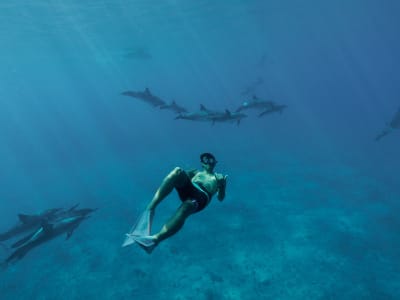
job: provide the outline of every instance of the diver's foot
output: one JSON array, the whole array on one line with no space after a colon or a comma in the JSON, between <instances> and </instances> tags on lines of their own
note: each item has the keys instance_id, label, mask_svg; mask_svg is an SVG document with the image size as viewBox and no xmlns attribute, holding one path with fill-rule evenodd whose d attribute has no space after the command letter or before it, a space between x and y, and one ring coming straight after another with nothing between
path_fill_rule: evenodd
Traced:
<instances>
[{"instance_id":1,"label":"diver's foot","mask_svg":"<svg viewBox=\"0 0 400 300\"><path fill-rule=\"evenodd\" d=\"M154 250L158 243L157 238L154 236L135 236L134 239L142 249L143 249L149 254L151 254L153 250Z\"/></svg>"}]
</instances>

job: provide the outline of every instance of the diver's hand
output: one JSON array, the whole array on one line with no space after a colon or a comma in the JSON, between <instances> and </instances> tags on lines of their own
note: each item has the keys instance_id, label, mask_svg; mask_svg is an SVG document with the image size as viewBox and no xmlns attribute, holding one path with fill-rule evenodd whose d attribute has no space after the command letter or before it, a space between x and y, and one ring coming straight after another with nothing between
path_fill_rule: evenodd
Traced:
<instances>
[{"instance_id":1,"label":"diver's hand","mask_svg":"<svg viewBox=\"0 0 400 300\"><path fill-rule=\"evenodd\" d=\"M224 175L222 179L221 180L221 187L225 189L227 181L228 175Z\"/></svg>"},{"instance_id":2,"label":"diver's hand","mask_svg":"<svg viewBox=\"0 0 400 300\"><path fill-rule=\"evenodd\" d=\"M225 197L226 186L227 180L228 175L224 175L220 180L219 183L218 196L217 194L218 198L219 201L223 201L223 200Z\"/></svg>"}]
</instances>

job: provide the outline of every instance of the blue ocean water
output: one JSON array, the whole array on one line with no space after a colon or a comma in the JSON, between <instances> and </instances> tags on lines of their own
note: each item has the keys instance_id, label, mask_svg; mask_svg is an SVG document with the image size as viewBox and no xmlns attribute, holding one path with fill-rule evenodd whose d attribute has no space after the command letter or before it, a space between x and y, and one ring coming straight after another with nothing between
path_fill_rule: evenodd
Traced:
<instances>
[{"instance_id":1,"label":"blue ocean water","mask_svg":"<svg viewBox=\"0 0 400 300\"><path fill-rule=\"evenodd\" d=\"M19 261L0 271L0 299L6 299L315 299L400 299L400 177L400 130L396 130L378 142L374 140L400 107L400 86L398 72L400 68L400 2L365 0L344 1L250 0L213 1L77 0L3 0L0 4L0 230L5 231L16 223L18 213L34 214L52 207L69 207L77 203L82 207L94 207L99 209L75 231L69 240L60 237L36 248ZM203 211L190 217L180 233L161 243L150 256L135 245L121 249L124 235L150 200L165 175L174 167L200 167L199 154L206 151L214 153L218 160L217 171L229 175L225 202L215 200ZM168 102L174 100L193 111L201 104L213 109L234 111L243 101L249 101L253 95L287 105L285 111L259 118L256 111L248 111L248 116L240 124L195 122L174 119L174 114L120 94L128 90L141 91L147 88ZM154 228L158 230L180 204L174 191L157 209ZM11 252L6 243L0 249L1 261Z\"/></svg>"}]
</instances>

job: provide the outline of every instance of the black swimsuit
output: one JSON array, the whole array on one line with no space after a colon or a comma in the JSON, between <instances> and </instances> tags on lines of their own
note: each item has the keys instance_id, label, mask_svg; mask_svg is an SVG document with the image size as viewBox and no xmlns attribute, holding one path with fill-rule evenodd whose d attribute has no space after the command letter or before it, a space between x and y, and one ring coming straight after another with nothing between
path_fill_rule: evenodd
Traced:
<instances>
[{"instance_id":1,"label":"black swimsuit","mask_svg":"<svg viewBox=\"0 0 400 300\"><path fill-rule=\"evenodd\" d=\"M176 189L181 200L183 202L187 200L192 200L192 202L196 204L196 212L198 212L205 208L211 199L212 195L213 194L209 193L201 183L193 183L190 179L186 172L187 182L184 186L178 188L178 186Z\"/></svg>"}]
</instances>

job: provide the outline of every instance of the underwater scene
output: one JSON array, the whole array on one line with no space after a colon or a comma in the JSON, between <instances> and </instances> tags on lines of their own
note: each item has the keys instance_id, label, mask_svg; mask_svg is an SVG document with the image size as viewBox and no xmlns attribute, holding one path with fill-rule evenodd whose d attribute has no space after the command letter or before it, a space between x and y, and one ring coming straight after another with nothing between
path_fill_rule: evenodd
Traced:
<instances>
[{"instance_id":1,"label":"underwater scene","mask_svg":"<svg viewBox=\"0 0 400 300\"><path fill-rule=\"evenodd\" d=\"M0 8L0 299L163 299L167 300L340 299L400 299L400 1L354 0L321 1L301 0L163 0L2 0Z\"/></svg>"}]
</instances>

